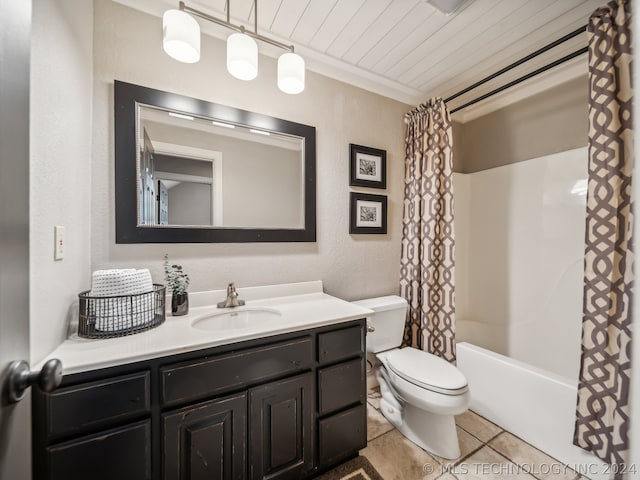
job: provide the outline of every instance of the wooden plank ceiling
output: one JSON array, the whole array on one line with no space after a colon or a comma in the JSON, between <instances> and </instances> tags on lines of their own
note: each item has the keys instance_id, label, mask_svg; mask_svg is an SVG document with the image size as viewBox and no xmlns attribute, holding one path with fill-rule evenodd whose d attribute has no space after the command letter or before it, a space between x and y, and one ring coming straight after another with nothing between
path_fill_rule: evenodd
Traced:
<instances>
[{"instance_id":1,"label":"wooden plank ceiling","mask_svg":"<svg viewBox=\"0 0 640 480\"><path fill-rule=\"evenodd\" d=\"M417 104L435 96L447 97L520 58L586 24L589 15L597 8L605 4L606 0L468 0L451 16L444 15L423 0L258 0L258 32L293 46L305 60L308 69L410 104ZM230 0L231 23L242 24L253 31L254 13L254 0ZM177 8L178 0L113 0L159 16L168 8ZM586 45L586 33L574 40L527 64L526 69L530 70ZM226 18L225 0L185 0L186 4L220 18ZM224 39L230 32L222 27L205 27L205 21L198 19L205 32ZM261 53L275 55L280 52L260 46Z\"/></svg>"}]
</instances>

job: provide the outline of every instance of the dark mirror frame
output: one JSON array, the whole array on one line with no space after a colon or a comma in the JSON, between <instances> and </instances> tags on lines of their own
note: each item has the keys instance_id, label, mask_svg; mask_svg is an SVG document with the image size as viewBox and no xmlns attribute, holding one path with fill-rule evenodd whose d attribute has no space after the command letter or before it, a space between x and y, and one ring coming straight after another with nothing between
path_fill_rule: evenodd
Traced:
<instances>
[{"instance_id":1,"label":"dark mirror frame","mask_svg":"<svg viewBox=\"0 0 640 480\"><path fill-rule=\"evenodd\" d=\"M316 242L316 131L314 127L176 94L127 83L115 80L114 85L115 153L115 201L116 243L122 244L137 243L232 243L255 242ZM160 226L139 226L137 220L137 200L136 115L138 104L144 104L257 128L297 136L304 139L304 214L304 229L229 228Z\"/></svg>"}]
</instances>

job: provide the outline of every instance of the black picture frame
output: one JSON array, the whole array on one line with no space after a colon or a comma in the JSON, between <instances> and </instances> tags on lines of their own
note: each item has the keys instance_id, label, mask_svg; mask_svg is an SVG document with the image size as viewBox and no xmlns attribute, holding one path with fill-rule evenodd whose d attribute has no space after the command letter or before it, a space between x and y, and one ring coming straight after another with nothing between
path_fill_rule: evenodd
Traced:
<instances>
[{"instance_id":1,"label":"black picture frame","mask_svg":"<svg viewBox=\"0 0 640 480\"><path fill-rule=\"evenodd\" d=\"M387 234L387 196L355 192L350 192L350 226L349 230L350 234ZM363 218L364 215L370 215L370 218Z\"/></svg>"},{"instance_id":2,"label":"black picture frame","mask_svg":"<svg viewBox=\"0 0 640 480\"><path fill-rule=\"evenodd\" d=\"M386 151L379 149L354 144L350 144L350 185L382 189L386 189Z\"/></svg>"}]
</instances>

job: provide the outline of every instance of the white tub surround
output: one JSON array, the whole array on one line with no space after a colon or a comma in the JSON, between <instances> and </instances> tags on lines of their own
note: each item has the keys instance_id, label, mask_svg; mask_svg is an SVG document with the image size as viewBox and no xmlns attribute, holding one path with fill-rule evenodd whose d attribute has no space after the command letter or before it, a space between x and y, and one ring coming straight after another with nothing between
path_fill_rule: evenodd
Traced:
<instances>
[{"instance_id":1,"label":"white tub surround","mask_svg":"<svg viewBox=\"0 0 640 480\"><path fill-rule=\"evenodd\" d=\"M609 478L610 468L595 456L573 445L573 432L575 417L577 382L571 382L555 374L471 344L464 342L457 345L457 365L467 379L472 394L469 408L558 460L584 476L596 480L604 480Z\"/></svg>"},{"instance_id":2,"label":"white tub surround","mask_svg":"<svg viewBox=\"0 0 640 480\"><path fill-rule=\"evenodd\" d=\"M582 294L584 253L587 163L587 148L579 148L488 170L454 176L456 203L456 301L456 338L511 357L570 379L578 378L582 316Z\"/></svg>"},{"instance_id":3,"label":"white tub surround","mask_svg":"<svg viewBox=\"0 0 640 480\"><path fill-rule=\"evenodd\" d=\"M62 361L64 374L69 374L98 369L222 345L359 319L371 315L372 311L323 293L322 281L309 282L245 288L237 287L238 297L246 301L246 309L265 309L279 312L277 318L261 323L258 319L241 328L211 331L195 328L191 325L205 317L225 311L242 311L244 307L233 309L218 309L215 304L226 298L226 290L220 290L190 293L190 310L188 316L172 317L169 311L165 322L157 328L137 334L118 338L104 339L85 339L73 334L34 368L39 369L46 360L56 357Z\"/></svg>"}]
</instances>

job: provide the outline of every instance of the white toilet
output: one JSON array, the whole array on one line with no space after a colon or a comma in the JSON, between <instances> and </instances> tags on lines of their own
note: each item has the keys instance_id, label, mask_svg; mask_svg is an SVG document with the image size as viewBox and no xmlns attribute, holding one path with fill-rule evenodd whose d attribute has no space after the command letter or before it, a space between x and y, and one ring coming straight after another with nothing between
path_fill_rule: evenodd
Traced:
<instances>
[{"instance_id":1,"label":"white toilet","mask_svg":"<svg viewBox=\"0 0 640 480\"><path fill-rule=\"evenodd\" d=\"M419 446L443 458L452 459L458 458L460 454L454 416L467 411L470 395L466 378L454 365L434 355L411 347L399 348L402 341L408 304L405 299L398 296L388 296L352 302L376 312L368 318L367 351L375 354L381 363L375 373L381 392L380 410L387 419L405 436Z\"/></svg>"}]
</instances>

